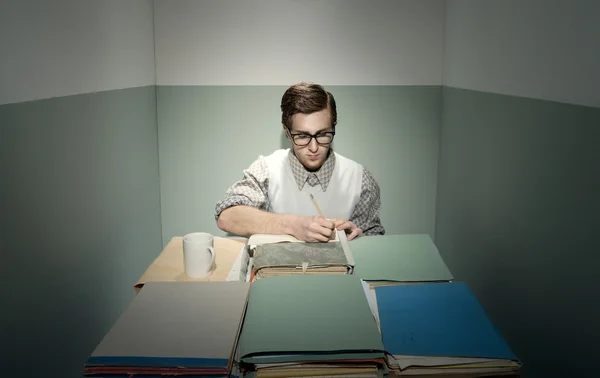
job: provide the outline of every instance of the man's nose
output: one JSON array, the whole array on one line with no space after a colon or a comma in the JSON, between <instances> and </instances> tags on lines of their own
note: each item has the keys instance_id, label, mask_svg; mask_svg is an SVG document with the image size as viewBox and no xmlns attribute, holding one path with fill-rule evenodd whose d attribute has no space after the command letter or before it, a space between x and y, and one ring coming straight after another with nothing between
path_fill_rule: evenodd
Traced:
<instances>
[{"instance_id":1,"label":"man's nose","mask_svg":"<svg viewBox=\"0 0 600 378\"><path fill-rule=\"evenodd\" d=\"M312 152L317 152L318 148L319 147L317 142L315 138L312 138L308 146L309 151Z\"/></svg>"}]
</instances>

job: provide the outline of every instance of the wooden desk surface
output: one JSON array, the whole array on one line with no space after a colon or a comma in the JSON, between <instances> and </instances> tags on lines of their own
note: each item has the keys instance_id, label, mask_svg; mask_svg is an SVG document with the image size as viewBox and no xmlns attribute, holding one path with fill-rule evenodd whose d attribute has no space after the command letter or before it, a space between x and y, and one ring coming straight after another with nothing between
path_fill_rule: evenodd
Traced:
<instances>
[{"instance_id":1,"label":"wooden desk surface","mask_svg":"<svg viewBox=\"0 0 600 378\"><path fill-rule=\"evenodd\" d=\"M183 258L183 237L173 237L140 278L134 285L134 289L137 294L146 282L170 282L175 281L206 282L225 281L228 274L236 259L247 240L246 238L232 238L220 237L214 236L215 258L215 263L209 276L202 278L190 278L185 274Z\"/></svg>"}]
</instances>

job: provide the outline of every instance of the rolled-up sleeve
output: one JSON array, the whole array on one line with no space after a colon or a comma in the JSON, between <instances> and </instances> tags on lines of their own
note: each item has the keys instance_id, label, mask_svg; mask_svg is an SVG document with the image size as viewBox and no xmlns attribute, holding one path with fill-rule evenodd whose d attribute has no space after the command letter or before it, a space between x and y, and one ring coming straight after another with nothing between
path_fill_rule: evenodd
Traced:
<instances>
[{"instance_id":1,"label":"rolled-up sleeve","mask_svg":"<svg viewBox=\"0 0 600 378\"><path fill-rule=\"evenodd\" d=\"M254 207L266 211L268 208L268 170L263 157L261 156L243 171L243 178L229 187L226 192L225 198L217 202L215 209L215 219L217 221L222 211L230 207L242 205Z\"/></svg>"},{"instance_id":2,"label":"rolled-up sleeve","mask_svg":"<svg viewBox=\"0 0 600 378\"><path fill-rule=\"evenodd\" d=\"M380 209L381 205L380 194L380 188L370 171L363 167L362 185L360 197L351 217L349 220L362 230L365 235L381 235L385 234L385 230L381 223L380 216Z\"/></svg>"}]
</instances>

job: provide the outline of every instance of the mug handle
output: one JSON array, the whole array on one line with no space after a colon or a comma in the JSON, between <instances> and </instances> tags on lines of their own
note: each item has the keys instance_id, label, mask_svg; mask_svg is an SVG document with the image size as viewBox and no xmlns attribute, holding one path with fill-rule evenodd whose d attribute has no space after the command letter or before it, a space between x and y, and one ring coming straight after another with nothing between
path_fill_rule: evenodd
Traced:
<instances>
[{"instance_id":1,"label":"mug handle","mask_svg":"<svg viewBox=\"0 0 600 378\"><path fill-rule=\"evenodd\" d=\"M215 252L214 247L207 247L207 248L210 252L211 256L209 272L210 271L214 268L213 267L215 259Z\"/></svg>"}]
</instances>

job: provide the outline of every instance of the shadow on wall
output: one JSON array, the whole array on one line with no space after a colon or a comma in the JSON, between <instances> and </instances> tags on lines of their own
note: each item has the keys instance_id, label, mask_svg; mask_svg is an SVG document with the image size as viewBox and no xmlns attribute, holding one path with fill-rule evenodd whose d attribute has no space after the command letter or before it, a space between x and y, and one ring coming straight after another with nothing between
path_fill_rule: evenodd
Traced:
<instances>
[{"instance_id":1,"label":"shadow on wall","mask_svg":"<svg viewBox=\"0 0 600 378\"><path fill-rule=\"evenodd\" d=\"M281 137L280 141L282 143L280 144L282 149L286 149L291 147L290 145L290 141L288 140L286 135L285 130L284 131L282 126L281 131Z\"/></svg>"},{"instance_id":2,"label":"shadow on wall","mask_svg":"<svg viewBox=\"0 0 600 378\"><path fill-rule=\"evenodd\" d=\"M597 236L600 210L600 169L597 163L600 159L596 141L600 139L600 109L524 98L449 88L444 88L444 113L439 174L436 244L456 279L468 282L491 318L523 363L522 377L598 377L595 361L600 353L600 304L590 299L597 297L600 240ZM561 361L554 365L548 361Z\"/></svg>"}]
</instances>

